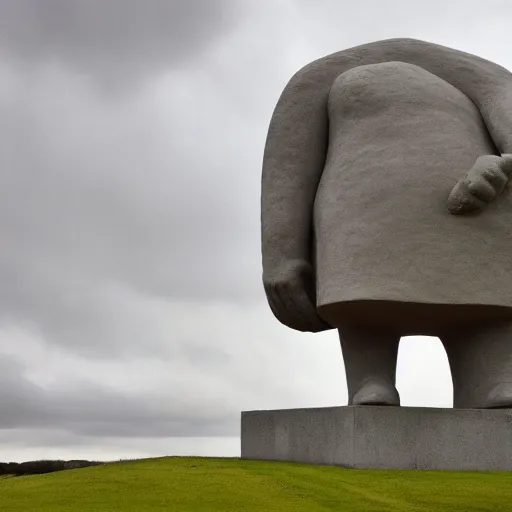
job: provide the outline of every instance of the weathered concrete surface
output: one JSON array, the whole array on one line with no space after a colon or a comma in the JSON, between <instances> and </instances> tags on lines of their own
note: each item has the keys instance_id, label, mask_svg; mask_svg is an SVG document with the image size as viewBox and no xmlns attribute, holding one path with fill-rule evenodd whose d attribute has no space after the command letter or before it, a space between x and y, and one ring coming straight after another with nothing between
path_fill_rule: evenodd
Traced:
<instances>
[{"instance_id":1,"label":"weathered concrete surface","mask_svg":"<svg viewBox=\"0 0 512 512\"><path fill-rule=\"evenodd\" d=\"M242 412L241 437L241 456L245 459L292 461L319 464L337 465L351 468L382 469L469 470L487 471L494 470L512 470L512 410L484 410L365 406L355 407L342 407Z\"/></svg>"}]
</instances>

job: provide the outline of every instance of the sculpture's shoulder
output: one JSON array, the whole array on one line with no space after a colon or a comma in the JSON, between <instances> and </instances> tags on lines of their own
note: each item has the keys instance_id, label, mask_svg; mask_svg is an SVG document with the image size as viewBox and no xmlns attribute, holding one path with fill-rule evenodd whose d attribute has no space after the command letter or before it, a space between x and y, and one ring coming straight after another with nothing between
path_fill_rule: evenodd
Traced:
<instances>
[{"instance_id":1,"label":"sculpture's shoulder","mask_svg":"<svg viewBox=\"0 0 512 512\"><path fill-rule=\"evenodd\" d=\"M441 74L450 73L453 66L461 67L465 70L471 68L477 73L483 73L493 76L512 76L508 70L493 62L470 53L431 42L412 38L392 38L362 44L332 53L317 59L307 64L297 71L289 83L295 83L321 80L327 75L332 76L332 69L349 69L357 66L394 61L418 65L432 72L437 71Z\"/></svg>"},{"instance_id":2,"label":"sculpture's shoulder","mask_svg":"<svg viewBox=\"0 0 512 512\"><path fill-rule=\"evenodd\" d=\"M440 47L439 45L418 39L408 38L392 38L365 43L334 52L316 59L308 63L298 70L295 76L303 76L309 74L320 73L323 68L331 63L339 64L341 60L353 64L364 63L369 59L376 60L390 54L396 55L401 52L409 52L412 50L426 52L433 47ZM400 59L392 59L396 61Z\"/></svg>"}]
</instances>

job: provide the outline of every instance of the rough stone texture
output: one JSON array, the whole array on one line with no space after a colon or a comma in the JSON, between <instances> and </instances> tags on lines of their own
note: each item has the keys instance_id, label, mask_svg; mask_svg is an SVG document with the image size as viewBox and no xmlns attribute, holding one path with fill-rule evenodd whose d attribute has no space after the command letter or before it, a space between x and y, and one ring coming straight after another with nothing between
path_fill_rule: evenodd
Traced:
<instances>
[{"instance_id":1,"label":"rough stone texture","mask_svg":"<svg viewBox=\"0 0 512 512\"><path fill-rule=\"evenodd\" d=\"M262 178L262 236L263 278L272 309L283 323L299 330L322 330L330 327L315 316L315 307L364 301L363 307L371 313L373 301L452 305L503 306L509 311L512 305L512 287L508 278L512 270L508 229L512 215L508 190L477 216L453 216L448 209L448 198L457 181L464 180L479 157L512 153L512 75L508 70L481 58L438 45L409 39L396 39L363 45L318 59L295 74L282 93L271 120L264 155Z\"/></svg>"},{"instance_id":2,"label":"rough stone texture","mask_svg":"<svg viewBox=\"0 0 512 512\"><path fill-rule=\"evenodd\" d=\"M311 63L294 75L281 95L270 123L263 162L261 207L263 280L269 304L277 319L294 330L317 332L336 327L340 334L347 372L351 404L398 404L394 380L397 344L402 335L425 334L441 337L449 355L454 379L456 407L479 407L512 406L512 236L512 204L508 178L512 172L512 74L506 69L479 57L434 44L410 39L395 39L368 44L335 53ZM487 350L490 332L497 332L498 340L487 359L489 364L477 371L479 354ZM373 361L378 352L386 363L378 367ZM463 337L471 356L459 346Z\"/></svg>"},{"instance_id":3,"label":"rough stone texture","mask_svg":"<svg viewBox=\"0 0 512 512\"><path fill-rule=\"evenodd\" d=\"M241 453L243 459L274 460L336 465L352 468L379 469L479 470L512 470L512 410L464 410L374 406L370 407L337 407L329 408L242 412Z\"/></svg>"}]
</instances>

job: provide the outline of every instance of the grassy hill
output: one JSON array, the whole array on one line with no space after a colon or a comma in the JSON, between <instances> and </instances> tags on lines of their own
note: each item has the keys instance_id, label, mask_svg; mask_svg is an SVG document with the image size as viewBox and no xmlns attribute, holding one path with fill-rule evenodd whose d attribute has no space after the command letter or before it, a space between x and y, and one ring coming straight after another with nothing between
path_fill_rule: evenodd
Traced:
<instances>
[{"instance_id":1,"label":"grassy hill","mask_svg":"<svg viewBox=\"0 0 512 512\"><path fill-rule=\"evenodd\" d=\"M340 468L289 463L276 463L231 459L166 457L111 463L101 466L56 472L48 474L0 479L0 511L15 512L31 510L42 512L133 512L161 511L184 512L234 512L249 511L282 512L319 511L382 512L406 512L477 511L512 512L512 473L488 473L348 470Z\"/></svg>"}]
</instances>

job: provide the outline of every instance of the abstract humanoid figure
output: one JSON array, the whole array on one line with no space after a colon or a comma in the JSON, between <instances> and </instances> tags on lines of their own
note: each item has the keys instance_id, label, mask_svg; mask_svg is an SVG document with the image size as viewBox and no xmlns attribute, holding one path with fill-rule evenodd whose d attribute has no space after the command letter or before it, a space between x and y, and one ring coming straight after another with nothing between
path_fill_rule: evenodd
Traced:
<instances>
[{"instance_id":1,"label":"abstract humanoid figure","mask_svg":"<svg viewBox=\"0 0 512 512\"><path fill-rule=\"evenodd\" d=\"M454 407L481 408L512 407L512 202L507 181L512 172L512 73L490 61L442 46L410 39L395 39L368 44L329 55L306 66L291 79L279 99L269 127L262 173L262 236L263 280L269 304L277 319L294 330L316 332L336 328L339 332L347 377L350 405L400 405L400 399L394 383L400 337L415 334L438 336L446 348L454 383Z\"/></svg>"}]
</instances>

